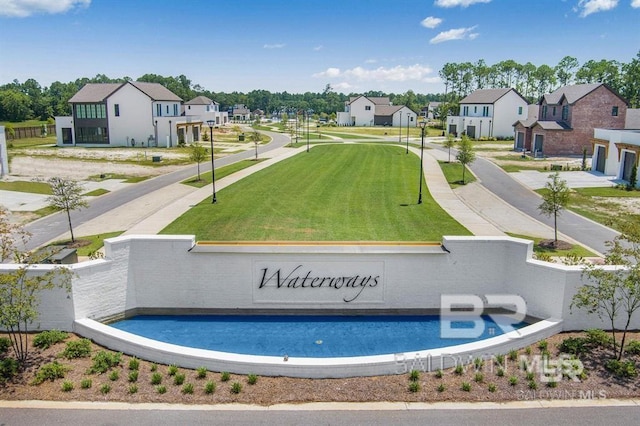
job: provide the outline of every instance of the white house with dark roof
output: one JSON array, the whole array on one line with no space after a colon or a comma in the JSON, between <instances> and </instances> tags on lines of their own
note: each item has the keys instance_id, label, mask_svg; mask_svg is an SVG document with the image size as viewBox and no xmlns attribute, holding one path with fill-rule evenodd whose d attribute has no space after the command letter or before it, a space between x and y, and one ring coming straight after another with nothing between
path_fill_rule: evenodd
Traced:
<instances>
[{"instance_id":1,"label":"white house with dark roof","mask_svg":"<svg viewBox=\"0 0 640 426\"><path fill-rule=\"evenodd\" d=\"M446 121L448 134L460 135L464 133L471 138L477 139L484 137L506 138L514 136L513 124L519 120L526 120L528 112L528 101L513 88L498 88L496 89L482 89L474 91L460 101L460 114L456 116L448 116Z\"/></svg>"},{"instance_id":2,"label":"white house with dark roof","mask_svg":"<svg viewBox=\"0 0 640 426\"><path fill-rule=\"evenodd\" d=\"M184 103L184 115L187 117L197 117L201 122L205 123L210 120L214 120L215 126L225 125L229 120L228 113L227 111L220 111L219 103L216 102L204 96L197 96L197 97Z\"/></svg>"},{"instance_id":3,"label":"white house with dark roof","mask_svg":"<svg viewBox=\"0 0 640 426\"><path fill-rule=\"evenodd\" d=\"M606 129L596 128L591 142L593 146L592 166L592 170L598 172L629 182L635 165L636 171L640 163L640 130L636 129ZM640 187L640 180L637 180L635 185Z\"/></svg>"},{"instance_id":4,"label":"white house with dark roof","mask_svg":"<svg viewBox=\"0 0 640 426\"><path fill-rule=\"evenodd\" d=\"M199 129L195 129L181 114L182 99L160 84L129 81L124 83L85 84L69 101L72 107L72 117L56 117L57 146L77 145L90 147L109 146L150 146L171 147L178 145L179 131L187 139L192 139L192 135L199 135Z\"/></svg>"},{"instance_id":5,"label":"white house with dark roof","mask_svg":"<svg viewBox=\"0 0 640 426\"><path fill-rule=\"evenodd\" d=\"M337 124L340 126L406 126L408 121L410 126L416 127L417 123L417 114L406 106L402 105L393 106L388 97L376 97L358 96L350 98L345 104L345 111L337 113Z\"/></svg>"}]
</instances>

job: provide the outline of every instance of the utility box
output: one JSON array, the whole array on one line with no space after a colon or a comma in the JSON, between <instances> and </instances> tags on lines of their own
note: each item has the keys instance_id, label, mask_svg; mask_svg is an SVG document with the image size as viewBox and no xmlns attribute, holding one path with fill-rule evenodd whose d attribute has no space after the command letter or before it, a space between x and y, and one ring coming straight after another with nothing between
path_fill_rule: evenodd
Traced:
<instances>
[{"instance_id":1,"label":"utility box","mask_svg":"<svg viewBox=\"0 0 640 426\"><path fill-rule=\"evenodd\" d=\"M157 162L161 162L162 157L158 155L159 156L152 156L152 162L156 163Z\"/></svg>"}]
</instances>

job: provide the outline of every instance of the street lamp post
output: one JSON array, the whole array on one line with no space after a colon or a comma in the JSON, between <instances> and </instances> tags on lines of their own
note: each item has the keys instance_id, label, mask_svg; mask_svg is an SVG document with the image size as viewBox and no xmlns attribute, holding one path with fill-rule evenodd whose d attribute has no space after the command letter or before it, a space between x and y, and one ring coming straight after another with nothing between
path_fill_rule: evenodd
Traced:
<instances>
[{"instance_id":1,"label":"street lamp post","mask_svg":"<svg viewBox=\"0 0 640 426\"><path fill-rule=\"evenodd\" d=\"M407 128L406 145L406 154L408 154L409 150L408 151L409 143L409 123L410 113L407 113Z\"/></svg>"},{"instance_id":2,"label":"street lamp post","mask_svg":"<svg viewBox=\"0 0 640 426\"><path fill-rule=\"evenodd\" d=\"M307 152L309 152L309 143L310 145L309 136L309 126L310 116L313 111L309 109L309 110L306 111L306 115L307 133Z\"/></svg>"},{"instance_id":3,"label":"street lamp post","mask_svg":"<svg viewBox=\"0 0 640 426\"><path fill-rule=\"evenodd\" d=\"M398 113L399 117L399 143L403 142L402 141L402 123L401 125L402 113L400 112Z\"/></svg>"},{"instance_id":4,"label":"street lamp post","mask_svg":"<svg viewBox=\"0 0 640 426\"><path fill-rule=\"evenodd\" d=\"M421 146L420 159L419 192L418 204L422 204L422 193L423 171L423 160L424 144L425 130L427 122L425 121L420 122L421 128Z\"/></svg>"},{"instance_id":5,"label":"street lamp post","mask_svg":"<svg viewBox=\"0 0 640 426\"><path fill-rule=\"evenodd\" d=\"M210 129L210 137L211 157L212 179L212 204L215 204L217 201L216 197L215 182L214 158L213 131L212 133L214 122L213 120L212 120L207 120L207 123Z\"/></svg>"}]
</instances>

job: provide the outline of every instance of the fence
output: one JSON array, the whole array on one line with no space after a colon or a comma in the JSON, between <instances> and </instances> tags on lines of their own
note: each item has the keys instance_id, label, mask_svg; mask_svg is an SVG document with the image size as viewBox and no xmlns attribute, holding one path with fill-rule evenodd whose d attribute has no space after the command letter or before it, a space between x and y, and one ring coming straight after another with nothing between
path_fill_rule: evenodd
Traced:
<instances>
[{"instance_id":1,"label":"fence","mask_svg":"<svg viewBox=\"0 0 640 426\"><path fill-rule=\"evenodd\" d=\"M43 137L43 132L44 126L19 127L13 128L14 135L11 135L5 126L5 135L8 140L12 140L28 138ZM46 129L47 135L55 135L56 128L55 124L46 125Z\"/></svg>"}]
</instances>

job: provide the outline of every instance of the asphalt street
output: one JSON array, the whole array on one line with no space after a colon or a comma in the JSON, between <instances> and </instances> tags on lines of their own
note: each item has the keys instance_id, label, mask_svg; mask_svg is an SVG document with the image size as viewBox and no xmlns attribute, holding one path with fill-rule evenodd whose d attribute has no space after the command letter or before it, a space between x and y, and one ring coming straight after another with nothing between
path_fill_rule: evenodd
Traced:
<instances>
[{"instance_id":1,"label":"asphalt street","mask_svg":"<svg viewBox=\"0 0 640 426\"><path fill-rule=\"evenodd\" d=\"M174 183L182 181L197 174L197 166L193 165L177 171L138 183L129 187L103 195L90 202L89 208L71 212L71 220L75 228L111 210L142 196ZM68 220L65 212L59 212L26 225L25 229L33 235L25 249L30 250L38 247L68 231ZM272 132L263 132L272 138L271 142L258 148L260 154L282 147L289 143L290 139L283 134ZM238 161L255 157L254 149L216 159L215 163L216 169ZM200 164L201 173L212 169L209 162Z\"/></svg>"},{"instance_id":2,"label":"asphalt street","mask_svg":"<svg viewBox=\"0 0 640 426\"><path fill-rule=\"evenodd\" d=\"M540 196L514 179L502 169L490 161L483 158L478 157L469 167L484 187L515 208L549 226L554 227L553 218L541 214L538 208L542 201ZM618 232L583 217L565 209L558 218L558 231L587 246L602 254L606 253L608 249L604 242L613 240L617 236ZM432 148L446 150L438 145L428 144Z\"/></svg>"},{"instance_id":3,"label":"asphalt street","mask_svg":"<svg viewBox=\"0 0 640 426\"><path fill-rule=\"evenodd\" d=\"M356 409L347 411L331 410L306 410L302 406L291 410L267 410L248 407L245 411L237 408L213 410L186 409L182 410L140 410L44 409L6 408L0 409L0 426L25 425L63 425L67 426L82 425L133 425L139 426L154 425L205 425L222 424L245 425L349 425L403 425L432 424L441 426L452 425L532 425L536 424L549 425L627 425L640 424L640 406L611 406L521 409L456 409L454 405L448 409L402 410L360 410Z\"/></svg>"}]
</instances>

